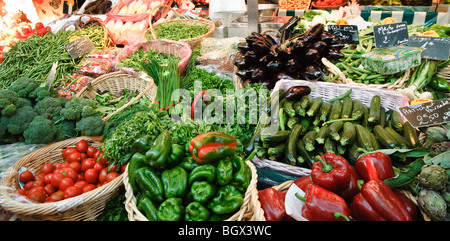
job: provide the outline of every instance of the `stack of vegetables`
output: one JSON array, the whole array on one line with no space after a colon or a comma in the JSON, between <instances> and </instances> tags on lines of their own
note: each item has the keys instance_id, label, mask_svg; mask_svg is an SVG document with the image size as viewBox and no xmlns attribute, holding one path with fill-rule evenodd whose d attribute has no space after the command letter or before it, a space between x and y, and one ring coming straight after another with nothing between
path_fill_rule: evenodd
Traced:
<instances>
[{"instance_id":1,"label":"stack of vegetables","mask_svg":"<svg viewBox=\"0 0 450 241\"><path fill-rule=\"evenodd\" d=\"M81 98L74 98L70 100L64 97L60 97L57 91L40 86L40 82L29 78L23 77L16 80L7 88L0 90L1 113L0 124L1 143L5 144L23 141L28 144L45 144L66 139L80 135L95 136L103 135L102 134L105 123L100 117L100 113L97 109L97 102Z\"/></svg>"},{"instance_id":2,"label":"stack of vegetables","mask_svg":"<svg viewBox=\"0 0 450 241\"><path fill-rule=\"evenodd\" d=\"M219 132L210 132L196 136L189 143L189 151L186 151L185 146L172 143L169 130L164 130L155 140L140 138L132 145L136 152L132 157L128 166L129 182L137 198L137 208L151 221L193 221L222 220L231 216L243 203L244 195L251 180L252 175L250 169L241 157L234 155L236 142L235 138Z\"/></svg>"},{"instance_id":3,"label":"stack of vegetables","mask_svg":"<svg viewBox=\"0 0 450 241\"><path fill-rule=\"evenodd\" d=\"M299 19L297 18L288 23L282 30L283 34L280 40L280 44L269 35L255 32L246 38L246 42L238 45L241 55L235 60L235 65L238 69L236 75L245 83L262 83L270 89L274 87L276 82L281 79L304 79L313 81L321 79L325 74L326 70L321 62L321 58L326 58L330 60L336 60L345 56L339 51L345 46L335 35L324 30L324 24L320 23L315 25L302 34L293 36L292 32Z\"/></svg>"},{"instance_id":4,"label":"stack of vegetables","mask_svg":"<svg viewBox=\"0 0 450 241\"><path fill-rule=\"evenodd\" d=\"M381 104L381 96L375 95L372 99L369 107L364 106L360 100L350 98L351 89L342 95L325 102L320 96L312 100L309 94L312 90L307 86L295 86L285 91L281 89L274 95L279 97L279 105L272 107L272 114L279 118L279 129L277 133L266 134L261 132L262 124L257 130L254 137L258 142L249 144L255 146L255 151L259 157L265 157L269 159L283 162L292 165L311 167L315 161L314 156L330 152L345 156L351 163L355 163L359 156L365 152L369 152L380 149L407 149L416 147L418 143L417 131L407 122L403 123L399 112L392 110L386 110Z\"/></svg>"}]
</instances>

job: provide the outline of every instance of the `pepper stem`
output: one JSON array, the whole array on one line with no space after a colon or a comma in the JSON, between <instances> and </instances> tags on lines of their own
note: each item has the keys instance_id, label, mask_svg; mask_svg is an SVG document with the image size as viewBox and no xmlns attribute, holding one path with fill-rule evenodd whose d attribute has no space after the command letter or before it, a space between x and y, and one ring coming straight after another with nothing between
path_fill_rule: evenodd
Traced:
<instances>
[{"instance_id":1,"label":"pepper stem","mask_svg":"<svg viewBox=\"0 0 450 241\"><path fill-rule=\"evenodd\" d=\"M357 182L358 191L359 189L360 191L364 183L364 180L360 179L358 179Z\"/></svg>"},{"instance_id":2,"label":"pepper stem","mask_svg":"<svg viewBox=\"0 0 450 241\"><path fill-rule=\"evenodd\" d=\"M339 212L335 212L333 213L335 218L335 219L344 218L345 221L350 221L350 219L348 218L349 217Z\"/></svg>"},{"instance_id":3,"label":"pepper stem","mask_svg":"<svg viewBox=\"0 0 450 241\"><path fill-rule=\"evenodd\" d=\"M315 158L317 162L318 161L322 163L322 169L320 169L324 172L331 172L333 168L333 165L330 163L328 163L324 162L324 161L320 156L316 156Z\"/></svg>"},{"instance_id":4,"label":"pepper stem","mask_svg":"<svg viewBox=\"0 0 450 241\"><path fill-rule=\"evenodd\" d=\"M295 196L300 200L303 202L306 202L306 198L302 196L298 193L295 193Z\"/></svg>"}]
</instances>

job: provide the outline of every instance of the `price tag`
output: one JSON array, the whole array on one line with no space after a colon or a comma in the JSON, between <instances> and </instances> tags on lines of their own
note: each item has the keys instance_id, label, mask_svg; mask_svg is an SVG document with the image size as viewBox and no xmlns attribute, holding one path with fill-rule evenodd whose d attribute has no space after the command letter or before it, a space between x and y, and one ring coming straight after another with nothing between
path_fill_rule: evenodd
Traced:
<instances>
[{"instance_id":1,"label":"price tag","mask_svg":"<svg viewBox=\"0 0 450 241\"><path fill-rule=\"evenodd\" d=\"M343 43L350 44L359 44L359 38L358 29L357 25L339 25L329 24L331 25L327 25L327 31L337 36Z\"/></svg>"},{"instance_id":2,"label":"price tag","mask_svg":"<svg viewBox=\"0 0 450 241\"><path fill-rule=\"evenodd\" d=\"M445 61L449 59L450 53L450 38L435 37L415 36L411 36L409 39L409 46L416 47L425 48L422 52L422 58L426 59L441 60Z\"/></svg>"},{"instance_id":3,"label":"price tag","mask_svg":"<svg viewBox=\"0 0 450 241\"><path fill-rule=\"evenodd\" d=\"M409 41L408 26L406 22L402 22L398 23L380 25L373 26L374 32L375 42L376 48L391 47L402 45L407 45Z\"/></svg>"},{"instance_id":4,"label":"price tag","mask_svg":"<svg viewBox=\"0 0 450 241\"><path fill-rule=\"evenodd\" d=\"M400 111L410 123L414 127L423 127L441 124L445 123L450 121L450 99L448 98L419 104L412 106L403 107L399 108Z\"/></svg>"},{"instance_id":5,"label":"price tag","mask_svg":"<svg viewBox=\"0 0 450 241\"><path fill-rule=\"evenodd\" d=\"M75 59L89 53L94 50L95 50L95 47L93 43L89 38L88 36L84 36L80 38L69 43L64 45L65 49L67 50L72 58Z\"/></svg>"}]
</instances>

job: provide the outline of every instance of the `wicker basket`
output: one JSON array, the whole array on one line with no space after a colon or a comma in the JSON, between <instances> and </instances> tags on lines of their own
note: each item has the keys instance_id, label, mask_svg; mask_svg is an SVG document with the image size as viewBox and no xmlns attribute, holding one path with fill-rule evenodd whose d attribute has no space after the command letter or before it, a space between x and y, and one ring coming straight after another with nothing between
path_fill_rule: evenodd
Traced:
<instances>
[{"instance_id":1,"label":"wicker basket","mask_svg":"<svg viewBox=\"0 0 450 241\"><path fill-rule=\"evenodd\" d=\"M152 35L153 39L158 39L157 35L156 37L155 29L162 24L172 22L180 22L189 25L204 25L208 27L208 32L202 35L198 36L194 38L186 39L181 39L177 41L186 42L193 48L205 38L207 38L211 36L215 30L215 25L212 21L205 19L182 19L166 20L152 24L152 19L153 15L154 14L150 14L149 21L149 28L150 32ZM162 4L158 4L160 5L156 5L153 9L153 13L159 8L162 7L168 8L174 12L176 16L181 17L179 13L169 6Z\"/></svg>"},{"instance_id":2,"label":"wicker basket","mask_svg":"<svg viewBox=\"0 0 450 241\"><path fill-rule=\"evenodd\" d=\"M157 87L154 83L153 79L147 76L138 77L130 75L125 73L119 72L113 72L111 73L105 74L95 79L77 93L76 97L81 97L83 96L89 99L95 99L98 91L103 92L108 91L112 94L116 95L124 89L127 89L135 92L139 92L139 94L124 105L116 110L112 113L102 119L105 121L109 120L113 115L121 111L135 102L140 98L145 95L148 99L153 100L156 98Z\"/></svg>"},{"instance_id":3,"label":"wicker basket","mask_svg":"<svg viewBox=\"0 0 450 241\"><path fill-rule=\"evenodd\" d=\"M18 175L20 167L25 167L35 173L39 171L41 166L45 163L57 163L63 161L62 152L64 148L71 146L75 146L78 141L82 139L87 140L89 144L97 148L101 145L101 137L90 137L84 136L51 144L45 147L39 149L25 156L19 160L7 170L0 180L0 204L3 209L14 214L20 219L24 221L94 221L103 210L108 201L119 193L119 187L123 185L122 174L107 184L75 197L56 202L46 203L39 203L21 202L15 198L15 190L19 188Z\"/></svg>"},{"instance_id":4,"label":"wicker basket","mask_svg":"<svg viewBox=\"0 0 450 241\"><path fill-rule=\"evenodd\" d=\"M243 203L238 211L225 221L247 221L254 220L254 212L257 207L253 205L254 195L257 195L257 174L255 166L250 161L246 161L246 164L250 167L252 174L252 179L245 193L244 199ZM124 173L123 181L125 189L125 194L126 198L125 205L125 209L127 210L128 216L129 221L148 221L148 219L137 209L136 200L131 187L129 183L128 172L128 165Z\"/></svg>"},{"instance_id":5,"label":"wicker basket","mask_svg":"<svg viewBox=\"0 0 450 241\"><path fill-rule=\"evenodd\" d=\"M105 43L104 43L106 47L113 47L114 45L113 40L113 36L106 26L104 21L101 19L97 17L95 17L91 15L85 14L81 14L75 25L79 26L80 28L84 28L94 26L99 26L103 28L104 32ZM87 21L83 22L82 19L84 17L90 18Z\"/></svg>"}]
</instances>

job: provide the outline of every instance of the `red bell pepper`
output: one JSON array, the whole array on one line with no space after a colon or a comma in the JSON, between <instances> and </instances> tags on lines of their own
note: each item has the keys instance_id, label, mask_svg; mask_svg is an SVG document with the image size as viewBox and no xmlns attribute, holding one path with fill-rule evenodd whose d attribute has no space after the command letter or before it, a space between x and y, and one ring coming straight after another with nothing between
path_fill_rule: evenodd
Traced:
<instances>
[{"instance_id":1,"label":"red bell pepper","mask_svg":"<svg viewBox=\"0 0 450 241\"><path fill-rule=\"evenodd\" d=\"M350 206L352 215L356 220L369 221L412 221L412 218L405 206L397 197L388 185L380 180L371 180L362 186L361 191L354 198Z\"/></svg>"},{"instance_id":2,"label":"red bell pepper","mask_svg":"<svg viewBox=\"0 0 450 241\"><path fill-rule=\"evenodd\" d=\"M267 221L288 221L292 219L291 217L287 215L285 207L285 199L286 193L277 190L271 187L258 191L259 200L261 204L261 207L264 211L264 216Z\"/></svg>"},{"instance_id":3,"label":"red bell pepper","mask_svg":"<svg viewBox=\"0 0 450 241\"><path fill-rule=\"evenodd\" d=\"M303 176L303 177L296 179L293 183L297 186L304 192L306 192L312 184L313 185L315 184L312 181L310 176Z\"/></svg>"},{"instance_id":4,"label":"red bell pepper","mask_svg":"<svg viewBox=\"0 0 450 241\"><path fill-rule=\"evenodd\" d=\"M404 205L408 212L411 216L413 220L418 220L418 214L416 206L407 196L398 190L393 189L395 190L393 190L394 193L397 197Z\"/></svg>"},{"instance_id":5,"label":"red bell pepper","mask_svg":"<svg viewBox=\"0 0 450 241\"><path fill-rule=\"evenodd\" d=\"M209 132L207 133L201 134L193 138L190 142L189 150L192 154L193 158L196 162L201 164L208 163L219 160L227 156L235 154L237 139L233 137L220 132Z\"/></svg>"},{"instance_id":6,"label":"red bell pepper","mask_svg":"<svg viewBox=\"0 0 450 241\"><path fill-rule=\"evenodd\" d=\"M350 211L344 199L336 194L321 187L316 185L311 185L305 194L305 197L300 196L297 192L295 196L304 202L302 209L302 216L307 219L311 221L349 221Z\"/></svg>"},{"instance_id":7,"label":"red bell pepper","mask_svg":"<svg viewBox=\"0 0 450 241\"><path fill-rule=\"evenodd\" d=\"M355 164L355 168L363 180L367 182L370 180L383 180L394 177L395 174L390 157L388 155L381 152L377 152L373 153L368 153L357 160Z\"/></svg>"},{"instance_id":8,"label":"red bell pepper","mask_svg":"<svg viewBox=\"0 0 450 241\"><path fill-rule=\"evenodd\" d=\"M337 194L341 197L349 204L352 202L354 196L360 191L360 186L363 184L360 182L363 182L360 178L354 167L350 166L349 167L351 174L348 186L338 191Z\"/></svg>"},{"instance_id":9,"label":"red bell pepper","mask_svg":"<svg viewBox=\"0 0 450 241\"><path fill-rule=\"evenodd\" d=\"M350 179L351 173L349 166L350 166L346 159L342 157L330 152L331 153L326 153L320 157L318 161L313 164L311 174L311 178L314 183L332 192L336 192L343 188L347 187Z\"/></svg>"}]
</instances>

